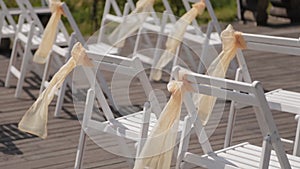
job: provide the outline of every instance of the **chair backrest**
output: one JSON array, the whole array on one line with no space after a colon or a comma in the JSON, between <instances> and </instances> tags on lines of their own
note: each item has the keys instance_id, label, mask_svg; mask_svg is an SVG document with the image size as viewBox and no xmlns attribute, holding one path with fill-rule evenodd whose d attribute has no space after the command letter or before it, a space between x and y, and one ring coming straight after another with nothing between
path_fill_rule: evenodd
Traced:
<instances>
[{"instance_id":1,"label":"chair backrest","mask_svg":"<svg viewBox=\"0 0 300 169\"><path fill-rule=\"evenodd\" d=\"M210 0L205 0L205 4L208 12L211 18L211 21L214 27L218 33L219 35L221 32L221 28L217 18L215 14L212 6ZM197 0L182 0L184 6L186 10L187 11L191 9L191 3L196 3L200 1ZM192 25L196 28L200 28L200 27L195 19L194 21L193 19Z\"/></svg>"},{"instance_id":2,"label":"chair backrest","mask_svg":"<svg viewBox=\"0 0 300 169\"><path fill-rule=\"evenodd\" d=\"M243 33L242 35L246 43L247 47L248 50L273 53L288 55L293 55L300 56L299 38L291 38L275 36L263 35L253 34ZM252 81L250 75L243 53L240 49L237 54L237 59L239 64L239 68L241 73L240 77L243 81L250 82Z\"/></svg>"},{"instance_id":3,"label":"chair backrest","mask_svg":"<svg viewBox=\"0 0 300 169\"><path fill-rule=\"evenodd\" d=\"M248 83L225 79L213 77L201 74L190 72L188 73L180 67L176 67L173 72L174 76L177 80L181 77L188 83L193 87L192 93L196 93L211 96L218 98L225 99L248 105L253 106L255 111L256 117L263 136L263 138L271 135L277 138L281 138L280 137L271 112L268 106L261 83L256 81L252 83ZM211 153L213 152L211 148L203 127L199 120L195 120L194 125L201 145L205 153ZM288 164L287 157L280 139L271 141L271 144L276 152L278 158L281 164ZM193 119L197 119L196 108L190 95L186 95L184 98L184 102L190 115ZM264 155L264 151L262 151L262 158L269 159ZM206 142L206 148L202 145L201 141Z\"/></svg>"},{"instance_id":4,"label":"chair backrest","mask_svg":"<svg viewBox=\"0 0 300 169\"><path fill-rule=\"evenodd\" d=\"M154 24L159 26L160 25L160 21L159 17L158 17L156 12L155 11L153 7L150 9L150 13L151 12L149 17L148 18L149 20L147 21L150 21L154 23ZM134 10L135 9L135 5L133 0L127 0L127 2L129 5L131 10Z\"/></svg>"},{"instance_id":5,"label":"chair backrest","mask_svg":"<svg viewBox=\"0 0 300 169\"><path fill-rule=\"evenodd\" d=\"M105 0L105 5L102 17L101 25L99 34L97 42L102 42L105 30L105 24L107 24L109 22L114 22L119 23L123 22L123 16L126 16L129 12L129 11L133 9L135 7L129 6L132 4L127 3L125 4L123 12L121 10L120 6L117 2L116 0L107 0L106 2Z\"/></svg>"},{"instance_id":6,"label":"chair backrest","mask_svg":"<svg viewBox=\"0 0 300 169\"><path fill-rule=\"evenodd\" d=\"M244 51L257 51L261 54L264 52L270 53L281 54L286 55L282 57L284 57L288 55L293 55L300 56L299 38L291 38L275 36L264 35L254 34L242 33L242 35L245 41L247 46L247 50ZM240 81L244 81L250 83L252 82L252 80L244 57L244 53L247 53L240 50L238 50L237 55L238 66L238 70L236 71L236 75L235 80ZM224 147L230 146L233 133L235 114L234 107L235 106L231 106L230 111L231 112L228 118L228 122L225 140ZM236 103L230 103L233 105Z\"/></svg>"},{"instance_id":7,"label":"chair backrest","mask_svg":"<svg viewBox=\"0 0 300 169\"><path fill-rule=\"evenodd\" d=\"M65 14L70 25L72 29L75 34L76 35L74 35L77 40L78 41L82 44L85 44L85 41L83 35L81 33L80 29L79 29L77 24L76 23L75 19L73 18L72 14L69 9L66 3L65 2L62 4L62 8Z\"/></svg>"},{"instance_id":8,"label":"chair backrest","mask_svg":"<svg viewBox=\"0 0 300 169\"><path fill-rule=\"evenodd\" d=\"M158 118L162 109L161 108L155 95L154 95L152 87L141 62L138 58L127 58L119 56L113 55L105 55L99 54L92 52L87 51L88 56L93 60L95 66L93 69L85 68L84 70L87 75L88 80L95 92L97 100L99 101L104 113L107 120L113 120L114 118L113 114L109 106L104 97L101 87L96 80L95 76L91 75L97 75L96 71L107 71L116 74L132 77L137 77L141 84L145 92L145 93L152 105L152 109ZM124 95L129 91L124 90ZM112 88L114 87L112 84Z\"/></svg>"},{"instance_id":9,"label":"chair backrest","mask_svg":"<svg viewBox=\"0 0 300 169\"><path fill-rule=\"evenodd\" d=\"M211 18L211 21L214 27L218 33L219 35L221 32L221 28L217 18L215 14L212 6L210 2L210 0L205 0L206 7L208 11ZM169 18L172 23L174 23L176 22L176 18L168 1L169 0L163 0L163 3L166 10L169 15ZM191 3L196 3L200 1L198 0L182 0L183 5L186 11L189 11L191 8ZM192 24L198 33L202 33L201 27L199 25L195 19L194 21L193 19Z\"/></svg>"},{"instance_id":10,"label":"chair backrest","mask_svg":"<svg viewBox=\"0 0 300 169\"><path fill-rule=\"evenodd\" d=\"M13 18L10 14L8 9L6 5L3 0L0 0L0 5L1 9L0 10L1 14L1 18L0 22L4 22L2 23L4 27L4 25L9 25L13 26L13 27L16 31L16 23ZM2 26L1 27L2 29Z\"/></svg>"},{"instance_id":11,"label":"chair backrest","mask_svg":"<svg viewBox=\"0 0 300 169\"><path fill-rule=\"evenodd\" d=\"M36 13L35 13L33 8L29 0L16 0L17 3L22 12L21 14L23 15L24 19L27 23L29 23L33 22L38 28L40 32L44 32L44 28L41 22Z\"/></svg>"},{"instance_id":12,"label":"chair backrest","mask_svg":"<svg viewBox=\"0 0 300 169\"><path fill-rule=\"evenodd\" d=\"M23 18L24 16L24 22L25 20L28 24L29 23L33 22L38 28L40 33L43 33L44 31L44 27L42 23L35 12L33 11L35 11L32 5L29 0L16 0L17 3L22 12ZM69 38L69 34L68 34L67 30L61 20L59 23L58 29L58 33L59 32L63 33L64 36L67 40Z\"/></svg>"}]
</instances>

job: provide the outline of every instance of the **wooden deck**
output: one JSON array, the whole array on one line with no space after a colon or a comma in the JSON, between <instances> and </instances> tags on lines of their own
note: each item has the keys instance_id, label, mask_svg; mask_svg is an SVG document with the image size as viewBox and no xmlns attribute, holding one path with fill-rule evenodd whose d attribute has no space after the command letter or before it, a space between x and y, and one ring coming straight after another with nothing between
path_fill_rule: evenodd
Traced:
<instances>
[{"instance_id":1,"label":"wooden deck","mask_svg":"<svg viewBox=\"0 0 300 169\"><path fill-rule=\"evenodd\" d=\"M55 106L54 100L49 107L48 138L44 140L22 132L17 129L17 124L22 116L35 100L38 95L40 80L35 74L29 73L26 79L24 91L20 99L14 98L16 81L12 81L12 86L5 89L4 84L9 57L4 53L8 51L1 51L0 62L0 162L0 168L7 169L52 168L59 168L64 169L73 167L75 158L80 129L80 125L78 120L74 111L72 100L69 92L66 97L62 115L60 118L54 118L53 114ZM255 53L249 51L246 58L252 78L261 81L266 91L278 88L282 88L294 91L300 91L300 57ZM100 148L88 138L84 161L84 168L100 168L98 169L128 168L125 158L110 153ZM234 144L246 141L256 145L261 145L262 139L254 114L250 108L246 108L238 112L237 117L236 128L233 140ZM267 27L256 27L251 22L245 25L235 23L233 24L236 30L249 33L256 33L294 37L299 37L300 25L275 25ZM293 140L296 129L296 123L292 114L285 113L274 111L274 117L279 130L282 137ZM218 149L223 147L227 121L228 113L229 112L225 111L217 129L210 138L213 148ZM202 151L196 140L195 135L192 135L192 139L189 147L192 152L201 154ZM156 88L166 90L166 83L153 83ZM291 153L292 146L285 145L287 152ZM138 102L141 97L138 91L135 97Z\"/></svg>"}]
</instances>

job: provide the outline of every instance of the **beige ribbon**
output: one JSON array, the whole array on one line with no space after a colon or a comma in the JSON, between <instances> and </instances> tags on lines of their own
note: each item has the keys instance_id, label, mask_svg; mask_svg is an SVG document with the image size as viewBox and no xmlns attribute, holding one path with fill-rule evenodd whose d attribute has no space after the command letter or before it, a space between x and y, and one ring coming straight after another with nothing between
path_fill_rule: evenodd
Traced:
<instances>
[{"instance_id":1,"label":"beige ribbon","mask_svg":"<svg viewBox=\"0 0 300 169\"><path fill-rule=\"evenodd\" d=\"M163 68L173 59L176 54L176 50L182 41L183 39L184 34L186 31L187 26L191 24L191 23L197 16L198 15L202 15L204 11L205 7L205 3L204 0L201 0L201 1L193 5L193 7L176 22L172 31L169 33L168 38L166 44L166 48L163 54L160 58L156 65L155 65L150 77L151 80L159 81L161 79L162 73L162 68Z\"/></svg>"},{"instance_id":2,"label":"beige ribbon","mask_svg":"<svg viewBox=\"0 0 300 169\"><path fill-rule=\"evenodd\" d=\"M146 168L157 169L165 169L170 168L172 157L173 150L175 145L178 131L178 126L180 117L182 101L183 96L186 91L192 91L192 86L184 81L172 81L167 85L168 89L171 94L170 99L164 108L157 122L146 141L144 146L140 154L136 160L135 163L134 169L142 169Z\"/></svg>"},{"instance_id":3,"label":"beige ribbon","mask_svg":"<svg viewBox=\"0 0 300 169\"><path fill-rule=\"evenodd\" d=\"M52 100L55 94L61 86L64 81L66 77L77 65L88 66L90 67L94 65L92 63L89 59L85 52L85 50L80 43L76 43L73 48L71 53L71 57L65 65L61 67L57 73L53 77L48 86L42 93L35 102L29 109L25 114L19 123L18 128L23 131L36 135L44 139L47 137L47 130L48 110L48 106Z\"/></svg>"},{"instance_id":4,"label":"beige ribbon","mask_svg":"<svg viewBox=\"0 0 300 169\"><path fill-rule=\"evenodd\" d=\"M226 29L221 33L222 45L222 51L218 56L210 65L208 69L206 74L212 76L221 78L225 78L226 73L230 63L235 56L237 52L238 48L244 49L246 48L246 44L240 32L236 32L231 25L228 25ZM201 120L203 125L206 125L212 112L214 106L216 101L216 97L198 94L194 96L194 102L196 106L197 104L198 110L198 114Z\"/></svg>"},{"instance_id":5,"label":"beige ribbon","mask_svg":"<svg viewBox=\"0 0 300 169\"><path fill-rule=\"evenodd\" d=\"M110 42L112 46L120 48L124 46L125 44L125 39L139 29L145 21L146 19L149 15L150 11L154 4L155 0L139 0L136 5L136 8L127 16L125 16L124 21L117 26L114 30L109 36L108 39Z\"/></svg>"},{"instance_id":6,"label":"beige ribbon","mask_svg":"<svg viewBox=\"0 0 300 169\"><path fill-rule=\"evenodd\" d=\"M59 0L50 0L50 9L52 13L52 14L49 21L48 22L43 34L42 40L38 49L35 53L33 59L33 61L40 64L44 64L46 61L47 57L49 54L56 39L57 31L58 24L61 18L61 15L65 13L64 12L61 6L63 3Z\"/></svg>"}]
</instances>

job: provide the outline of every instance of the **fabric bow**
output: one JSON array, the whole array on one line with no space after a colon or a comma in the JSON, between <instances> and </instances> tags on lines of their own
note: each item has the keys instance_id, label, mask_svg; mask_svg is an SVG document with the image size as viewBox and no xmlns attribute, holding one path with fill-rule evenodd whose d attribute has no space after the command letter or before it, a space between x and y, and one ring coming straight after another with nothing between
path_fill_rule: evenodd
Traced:
<instances>
[{"instance_id":1,"label":"fabric bow","mask_svg":"<svg viewBox=\"0 0 300 169\"><path fill-rule=\"evenodd\" d=\"M68 74L78 65L86 66L90 67L94 65L92 63L89 59L84 49L80 43L76 43L73 48L71 53L71 57L65 65L60 68L58 72L54 75L49 84L49 85L42 93L34 103L24 115L18 125L18 128L22 131L30 133L38 136L44 139L47 137L47 131L48 111L48 107L52 100L55 94L61 86L65 79Z\"/></svg>"}]
</instances>

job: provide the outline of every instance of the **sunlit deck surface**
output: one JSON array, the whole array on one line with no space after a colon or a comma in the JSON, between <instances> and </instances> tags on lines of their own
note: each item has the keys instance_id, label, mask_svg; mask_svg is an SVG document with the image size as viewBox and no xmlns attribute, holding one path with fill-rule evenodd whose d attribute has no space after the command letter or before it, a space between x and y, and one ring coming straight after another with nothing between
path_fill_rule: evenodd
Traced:
<instances>
[{"instance_id":1,"label":"sunlit deck surface","mask_svg":"<svg viewBox=\"0 0 300 169\"><path fill-rule=\"evenodd\" d=\"M55 107L55 101L53 101L49 107L48 137L44 140L22 132L17 129L17 125L20 119L36 99L38 95L41 80L34 74L30 72L26 77L24 90L22 93L22 97L18 99L14 97L16 80L12 80L11 87L9 88L4 87L4 83L9 59L9 51L1 51L0 62L0 163L0 169L55 168L73 168L75 159L80 130L80 124L74 111L70 89L67 94L60 118L54 118L53 114ZM288 90L300 92L300 57L290 56L281 56L277 55L253 52L249 52L246 57L246 60L253 80L261 81L266 91L272 90L278 88L283 88ZM101 148L88 138L84 161L84 168L114 169L129 168L125 158L106 151ZM239 111L237 115L236 124L233 140L233 144L244 142L246 141L256 145L262 145L262 137L252 108L246 108ZM300 26L285 24L261 27L257 27L251 22L245 25L237 23L232 23L236 30L249 33L256 33L292 37L299 37ZM295 135L296 127L296 122L293 115L288 113L273 111L273 115L281 136L285 138L293 140ZM215 150L219 149L223 147L228 115L228 111L225 111L215 132L210 138L211 144ZM201 154L202 150L193 133L189 148L191 152ZM156 83L152 82L153 86L166 92L166 82ZM143 96L139 91L133 95L132 100L136 100L138 104L142 105L140 99ZM292 153L292 146L284 144L288 153Z\"/></svg>"}]
</instances>

